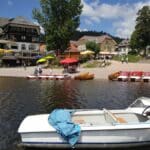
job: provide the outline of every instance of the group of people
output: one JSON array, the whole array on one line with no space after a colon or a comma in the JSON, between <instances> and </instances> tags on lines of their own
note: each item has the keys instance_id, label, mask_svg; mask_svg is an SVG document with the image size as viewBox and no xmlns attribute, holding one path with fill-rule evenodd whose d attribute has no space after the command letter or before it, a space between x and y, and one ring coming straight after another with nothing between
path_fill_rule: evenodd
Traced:
<instances>
[{"instance_id":1,"label":"group of people","mask_svg":"<svg viewBox=\"0 0 150 150\"><path fill-rule=\"evenodd\" d=\"M37 66L34 71L34 75L37 75L35 76L40 75L41 75L43 71L42 70L41 66Z\"/></svg>"},{"instance_id":2,"label":"group of people","mask_svg":"<svg viewBox=\"0 0 150 150\"><path fill-rule=\"evenodd\" d=\"M125 56L121 56L121 62L124 63L124 62L128 63L128 56L126 54Z\"/></svg>"}]
</instances>

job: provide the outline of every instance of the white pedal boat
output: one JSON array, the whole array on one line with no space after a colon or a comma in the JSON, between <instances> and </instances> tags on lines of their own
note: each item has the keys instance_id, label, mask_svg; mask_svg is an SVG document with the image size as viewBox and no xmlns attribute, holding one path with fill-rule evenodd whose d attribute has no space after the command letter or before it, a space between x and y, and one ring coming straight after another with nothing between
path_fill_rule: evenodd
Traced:
<instances>
[{"instance_id":1,"label":"white pedal boat","mask_svg":"<svg viewBox=\"0 0 150 150\"><path fill-rule=\"evenodd\" d=\"M143 72L143 74L142 78L143 82L149 82L150 80L150 72Z\"/></svg>"},{"instance_id":2,"label":"white pedal boat","mask_svg":"<svg viewBox=\"0 0 150 150\"><path fill-rule=\"evenodd\" d=\"M72 121L75 123L80 125L81 129L81 134L75 147L78 148L101 148L132 147L137 146L150 145L150 119L148 115L150 104L150 98L142 97L138 99L126 109L120 110L109 110L105 109L101 110L96 109L92 110L79 109L75 110L75 112L72 116ZM21 145L29 147L39 147L60 148L68 148L71 146L67 142L63 140L53 127L48 123L48 118L49 114L42 114L40 115L27 116L21 123L18 132L21 137Z\"/></svg>"},{"instance_id":3,"label":"white pedal boat","mask_svg":"<svg viewBox=\"0 0 150 150\"><path fill-rule=\"evenodd\" d=\"M45 79L49 80L47 79L54 80L58 80L71 79L71 76L69 75L37 75L39 76L33 75L29 75L28 74L27 79Z\"/></svg>"}]
</instances>

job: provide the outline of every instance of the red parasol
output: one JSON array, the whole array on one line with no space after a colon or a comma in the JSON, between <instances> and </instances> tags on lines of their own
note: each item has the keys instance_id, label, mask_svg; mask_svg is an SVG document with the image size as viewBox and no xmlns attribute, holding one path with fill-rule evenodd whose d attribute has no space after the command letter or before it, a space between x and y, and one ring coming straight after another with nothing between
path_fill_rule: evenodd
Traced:
<instances>
[{"instance_id":1,"label":"red parasol","mask_svg":"<svg viewBox=\"0 0 150 150\"><path fill-rule=\"evenodd\" d=\"M61 64L68 64L77 63L79 61L77 59L73 58L65 58L65 59L60 61Z\"/></svg>"}]
</instances>

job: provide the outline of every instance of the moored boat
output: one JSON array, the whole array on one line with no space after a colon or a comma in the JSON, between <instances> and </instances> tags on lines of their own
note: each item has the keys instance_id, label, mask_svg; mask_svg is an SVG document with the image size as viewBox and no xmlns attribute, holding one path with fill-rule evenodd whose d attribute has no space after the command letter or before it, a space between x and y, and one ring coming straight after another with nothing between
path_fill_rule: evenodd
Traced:
<instances>
[{"instance_id":1,"label":"moored boat","mask_svg":"<svg viewBox=\"0 0 150 150\"><path fill-rule=\"evenodd\" d=\"M49 80L47 79L54 80L60 80L71 79L71 76L66 74L60 75L54 75L56 74L52 75L46 75L42 74L44 75L36 75L38 76L34 75L29 75L28 74L27 79L46 79Z\"/></svg>"},{"instance_id":2,"label":"moored boat","mask_svg":"<svg viewBox=\"0 0 150 150\"><path fill-rule=\"evenodd\" d=\"M143 74L142 78L143 82L149 82L150 80L150 72L143 72Z\"/></svg>"},{"instance_id":3,"label":"moored boat","mask_svg":"<svg viewBox=\"0 0 150 150\"><path fill-rule=\"evenodd\" d=\"M80 109L70 110L73 111L71 118L72 122L80 126L81 130L80 136L77 142L73 147L80 148L98 148L103 147L101 148L128 146L137 146L150 145L150 119L149 115L150 109L149 111L150 105L150 98L142 97L131 104L127 109L119 110L109 110L105 109L101 110L97 109L92 110ZM48 120L51 114L44 114L40 115L27 116L22 122L19 127L18 132L21 136L22 145L32 147L41 147L62 148L69 148L70 146L57 132L55 128L50 124L49 124Z\"/></svg>"},{"instance_id":4,"label":"moored boat","mask_svg":"<svg viewBox=\"0 0 150 150\"><path fill-rule=\"evenodd\" d=\"M81 73L81 74L75 76L74 79L77 80L90 80L94 79L94 74L90 74L89 72L85 73Z\"/></svg>"},{"instance_id":5,"label":"moored boat","mask_svg":"<svg viewBox=\"0 0 150 150\"><path fill-rule=\"evenodd\" d=\"M113 81L116 80L117 80L117 79L120 75L120 71L113 73L108 76L108 79Z\"/></svg>"},{"instance_id":6,"label":"moored boat","mask_svg":"<svg viewBox=\"0 0 150 150\"><path fill-rule=\"evenodd\" d=\"M134 72L130 72L130 81L134 82L137 81L141 81L143 73L142 71L132 71Z\"/></svg>"},{"instance_id":7,"label":"moored boat","mask_svg":"<svg viewBox=\"0 0 150 150\"><path fill-rule=\"evenodd\" d=\"M128 81L129 80L130 72L128 71L121 71L120 74L117 79L119 80L117 81Z\"/></svg>"}]
</instances>

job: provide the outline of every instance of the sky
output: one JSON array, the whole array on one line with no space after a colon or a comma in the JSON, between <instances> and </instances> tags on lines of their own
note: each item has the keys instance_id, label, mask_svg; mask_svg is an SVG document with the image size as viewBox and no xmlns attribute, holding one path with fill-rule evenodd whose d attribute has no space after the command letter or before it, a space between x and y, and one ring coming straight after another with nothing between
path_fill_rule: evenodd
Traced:
<instances>
[{"instance_id":1,"label":"sky","mask_svg":"<svg viewBox=\"0 0 150 150\"><path fill-rule=\"evenodd\" d=\"M123 38L130 38L130 36L134 30L134 28L136 23L136 19L138 10L142 8L145 4L150 6L150 0L81 0L81 1L83 5L83 10L80 19L80 25L77 30L84 31L89 31L87 30L94 31L103 31L113 35L116 36ZM31 21L36 22L36 20L33 20L32 15L32 9L35 8L40 8L40 5L39 0L0 0L0 8L1 6L0 13L0 17L12 18L18 16L23 16L30 20ZM41 32L43 32L42 28L41 27Z\"/></svg>"}]
</instances>

